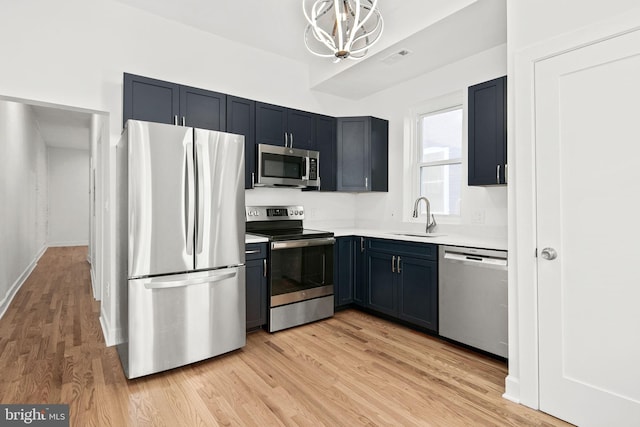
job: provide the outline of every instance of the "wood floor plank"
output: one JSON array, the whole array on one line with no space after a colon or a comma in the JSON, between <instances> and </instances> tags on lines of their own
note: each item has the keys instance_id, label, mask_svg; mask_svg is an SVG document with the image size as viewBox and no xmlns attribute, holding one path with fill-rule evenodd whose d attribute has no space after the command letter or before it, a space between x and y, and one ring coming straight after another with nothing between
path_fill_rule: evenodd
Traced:
<instances>
[{"instance_id":1,"label":"wood floor plank","mask_svg":"<svg viewBox=\"0 0 640 427\"><path fill-rule=\"evenodd\" d=\"M245 348L209 360L135 380L126 380L115 347L105 347L99 320L100 304L93 299L86 247L49 248L16 296L0 322L0 403L65 403L70 405L71 426L315 426L564 426L568 424L542 413L502 399L507 368L504 362L356 310L346 310L329 319L272 334L262 331L249 334Z\"/></svg>"}]
</instances>

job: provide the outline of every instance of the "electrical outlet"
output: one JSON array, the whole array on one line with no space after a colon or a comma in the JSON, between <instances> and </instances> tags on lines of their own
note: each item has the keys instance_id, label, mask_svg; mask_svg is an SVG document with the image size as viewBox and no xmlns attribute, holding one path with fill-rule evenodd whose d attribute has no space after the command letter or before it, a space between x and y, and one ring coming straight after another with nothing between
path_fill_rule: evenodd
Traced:
<instances>
[{"instance_id":1,"label":"electrical outlet","mask_svg":"<svg viewBox=\"0 0 640 427\"><path fill-rule=\"evenodd\" d=\"M476 210L472 212L471 217L471 224L478 225L484 224L485 222L485 211L483 210Z\"/></svg>"},{"instance_id":2,"label":"electrical outlet","mask_svg":"<svg viewBox=\"0 0 640 427\"><path fill-rule=\"evenodd\" d=\"M105 284L105 291L106 297L109 297L110 295L110 283L107 281Z\"/></svg>"}]
</instances>

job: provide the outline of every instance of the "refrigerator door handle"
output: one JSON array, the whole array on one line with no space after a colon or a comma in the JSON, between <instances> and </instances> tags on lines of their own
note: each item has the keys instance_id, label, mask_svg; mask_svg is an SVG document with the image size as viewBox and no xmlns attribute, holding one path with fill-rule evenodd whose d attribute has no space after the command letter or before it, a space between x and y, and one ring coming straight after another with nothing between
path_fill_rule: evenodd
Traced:
<instances>
[{"instance_id":1,"label":"refrigerator door handle","mask_svg":"<svg viewBox=\"0 0 640 427\"><path fill-rule=\"evenodd\" d=\"M205 195L209 195L211 198L211 189L208 181L204 179L203 149L203 145L199 143L196 143L195 156L196 161L195 164L197 180L197 205L196 203L197 216L195 228L196 236L196 254L200 254L203 249L203 235L204 229L203 225L204 213L204 205Z\"/></svg>"},{"instance_id":2,"label":"refrigerator door handle","mask_svg":"<svg viewBox=\"0 0 640 427\"><path fill-rule=\"evenodd\" d=\"M206 283L213 283L218 282L235 277L238 273L235 271L234 271L221 274L184 280L166 280L154 282L151 281L143 285L147 289L163 289L184 287Z\"/></svg>"},{"instance_id":3,"label":"refrigerator door handle","mask_svg":"<svg viewBox=\"0 0 640 427\"><path fill-rule=\"evenodd\" d=\"M185 218L186 222L185 225L186 251L188 255L193 255L195 218L195 183L194 172L193 149L193 142L187 142L185 145L185 161L186 165L185 176L185 184L186 188L185 195Z\"/></svg>"}]
</instances>

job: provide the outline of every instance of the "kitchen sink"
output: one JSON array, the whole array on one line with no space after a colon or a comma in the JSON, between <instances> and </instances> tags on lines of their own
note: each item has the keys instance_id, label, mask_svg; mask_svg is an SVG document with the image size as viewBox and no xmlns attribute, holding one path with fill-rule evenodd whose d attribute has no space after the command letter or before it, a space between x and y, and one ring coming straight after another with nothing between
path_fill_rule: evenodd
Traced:
<instances>
[{"instance_id":1,"label":"kitchen sink","mask_svg":"<svg viewBox=\"0 0 640 427\"><path fill-rule=\"evenodd\" d=\"M419 237L431 238L436 237L440 237L445 236L445 234L433 233L424 233L412 232L414 233L406 232L397 232L395 233L391 233L391 234L400 236Z\"/></svg>"}]
</instances>

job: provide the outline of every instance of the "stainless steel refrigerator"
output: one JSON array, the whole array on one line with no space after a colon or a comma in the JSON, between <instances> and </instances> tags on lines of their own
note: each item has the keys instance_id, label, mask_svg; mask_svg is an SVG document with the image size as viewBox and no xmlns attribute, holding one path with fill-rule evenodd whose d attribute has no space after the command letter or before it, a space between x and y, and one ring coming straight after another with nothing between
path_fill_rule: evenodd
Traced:
<instances>
[{"instance_id":1,"label":"stainless steel refrigerator","mask_svg":"<svg viewBox=\"0 0 640 427\"><path fill-rule=\"evenodd\" d=\"M117 346L126 377L133 378L177 367L205 359L243 347L246 341L245 312L245 267L244 234L245 230L244 175L244 136L179 126L129 120L116 149L116 191L117 195L116 234L116 274L118 278L117 311L123 331L123 342Z\"/></svg>"}]
</instances>

